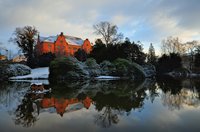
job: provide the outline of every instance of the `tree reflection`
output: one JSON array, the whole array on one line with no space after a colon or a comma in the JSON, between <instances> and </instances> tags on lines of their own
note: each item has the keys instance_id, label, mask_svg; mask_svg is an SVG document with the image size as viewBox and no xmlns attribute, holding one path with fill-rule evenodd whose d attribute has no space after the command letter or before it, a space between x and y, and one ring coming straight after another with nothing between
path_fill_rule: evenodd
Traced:
<instances>
[{"instance_id":1,"label":"tree reflection","mask_svg":"<svg viewBox=\"0 0 200 132\"><path fill-rule=\"evenodd\" d=\"M157 83L160 89L163 89L161 90L165 93L170 91L170 93L175 95L179 93L181 91L182 87L182 81L177 79L171 78L173 77L164 76L162 77L161 77L157 79Z\"/></svg>"},{"instance_id":2,"label":"tree reflection","mask_svg":"<svg viewBox=\"0 0 200 132\"><path fill-rule=\"evenodd\" d=\"M103 109L105 110L101 110L104 112L98 114L96 118L95 123L96 124L102 127L107 128L111 126L113 124L117 124L119 121L117 113L113 110L112 109L110 106L107 106Z\"/></svg>"},{"instance_id":3,"label":"tree reflection","mask_svg":"<svg viewBox=\"0 0 200 132\"><path fill-rule=\"evenodd\" d=\"M113 125L113 124L117 124L120 120L119 116L124 114L129 115L131 111L136 109L140 111L144 110L143 109L144 103L145 98L149 97L153 101L158 94L155 84L155 81L148 80L143 82L137 82L124 80L110 81L98 81L94 80L92 81L80 82L75 82L63 84L49 85L53 89L50 95L41 95L34 96L30 94L26 94L23 99L20 105L18 105L15 114L16 118L15 119L15 124L24 126L25 127L29 127L33 126L38 119L38 115L45 111L50 113L50 111L56 112L61 115L68 112L76 105L76 110L79 110L83 108L89 109L91 103L93 103L95 107L99 114L95 117L95 124L96 124L102 127L109 127ZM147 89L149 89L149 94L146 93ZM34 105L38 106L37 107L37 113L36 110ZM77 106L76 103L77 103L81 104ZM71 107L67 106L74 105ZM35 100L39 99L39 101Z\"/></svg>"},{"instance_id":4,"label":"tree reflection","mask_svg":"<svg viewBox=\"0 0 200 132\"><path fill-rule=\"evenodd\" d=\"M168 107L171 110L179 110L183 108L184 108L184 106L198 107L200 104L200 100L199 102L200 96L199 97L200 93L199 95L198 85L197 85L199 81L191 80L192 79L180 80L179 78L179 80L171 78L163 78L158 81L158 85L163 91L164 92L161 97L163 102L163 105Z\"/></svg>"},{"instance_id":5,"label":"tree reflection","mask_svg":"<svg viewBox=\"0 0 200 132\"><path fill-rule=\"evenodd\" d=\"M194 85L193 88L194 86L197 91L199 95L199 100L200 98L200 80L199 79L195 79L193 82Z\"/></svg>"},{"instance_id":6,"label":"tree reflection","mask_svg":"<svg viewBox=\"0 0 200 132\"><path fill-rule=\"evenodd\" d=\"M159 96L158 89L156 85L154 84L156 83L155 80L150 81L150 84L148 86L149 93L149 97L152 103L154 102L155 98Z\"/></svg>"},{"instance_id":7,"label":"tree reflection","mask_svg":"<svg viewBox=\"0 0 200 132\"><path fill-rule=\"evenodd\" d=\"M128 116L129 115L132 109L142 109L144 104L144 100L146 96L145 90L143 89L141 89L137 91L125 96L116 95L112 93L107 94L100 92L99 91L93 99L93 100L97 110L99 111L98 115L95 118L95 124L99 125L102 127L109 127L113 124L117 124L119 121L119 120L118 116L123 113L126 112Z\"/></svg>"},{"instance_id":8,"label":"tree reflection","mask_svg":"<svg viewBox=\"0 0 200 132\"><path fill-rule=\"evenodd\" d=\"M34 124L37 120L37 115L34 115L33 113L34 111L33 106L33 102L31 98L30 99L30 94L26 94L23 99L21 104L19 105L18 106L15 112L16 117L15 120L15 124L18 125L22 125L24 127L30 127L34 125Z\"/></svg>"},{"instance_id":9,"label":"tree reflection","mask_svg":"<svg viewBox=\"0 0 200 132\"><path fill-rule=\"evenodd\" d=\"M197 108L200 104L199 95L198 93L194 91L189 89L184 88L182 89L181 89L180 93L176 94L177 95L172 94L169 92L166 93L162 95L163 104L169 108L171 110L179 110L185 106L185 105L190 106Z\"/></svg>"}]
</instances>

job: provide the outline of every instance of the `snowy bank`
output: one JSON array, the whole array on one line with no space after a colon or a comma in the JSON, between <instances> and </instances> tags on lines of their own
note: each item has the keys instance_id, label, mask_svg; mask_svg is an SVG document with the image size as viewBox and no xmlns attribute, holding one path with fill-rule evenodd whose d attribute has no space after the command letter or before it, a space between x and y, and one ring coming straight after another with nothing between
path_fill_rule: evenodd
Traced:
<instances>
[{"instance_id":1,"label":"snowy bank","mask_svg":"<svg viewBox=\"0 0 200 132\"><path fill-rule=\"evenodd\" d=\"M35 79L33 80L38 79L48 79L49 73L49 67L42 67L44 68L39 68L31 69L31 74L26 75L24 76L20 76L10 77L9 79L13 80L17 80L30 79Z\"/></svg>"},{"instance_id":2,"label":"snowy bank","mask_svg":"<svg viewBox=\"0 0 200 132\"><path fill-rule=\"evenodd\" d=\"M49 81L47 79L43 79L35 80L37 79L32 80L22 79L13 79L15 80L11 80L9 81L16 82L22 82L33 83L37 83L35 84L40 83L45 85L49 85Z\"/></svg>"},{"instance_id":3,"label":"snowy bank","mask_svg":"<svg viewBox=\"0 0 200 132\"><path fill-rule=\"evenodd\" d=\"M8 80L9 77L16 76L23 76L31 73L31 68L28 67L28 66L21 64L10 64L7 62L0 62L0 81L4 80Z\"/></svg>"},{"instance_id":4,"label":"snowy bank","mask_svg":"<svg viewBox=\"0 0 200 132\"><path fill-rule=\"evenodd\" d=\"M94 78L97 78L95 79L104 80L116 80L121 78L117 76L99 76Z\"/></svg>"}]
</instances>

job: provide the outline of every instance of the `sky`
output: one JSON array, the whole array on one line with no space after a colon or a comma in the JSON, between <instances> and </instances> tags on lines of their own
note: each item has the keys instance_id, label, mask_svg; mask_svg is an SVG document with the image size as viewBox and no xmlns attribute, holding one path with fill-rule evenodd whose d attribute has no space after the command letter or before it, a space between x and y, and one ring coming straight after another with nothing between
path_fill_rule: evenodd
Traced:
<instances>
[{"instance_id":1,"label":"sky","mask_svg":"<svg viewBox=\"0 0 200 132\"><path fill-rule=\"evenodd\" d=\"M23 27L27 25L35 26L41 36L48 36L60 34L60 32L64 32L64 34L80 37L84 39L87 38L94 43L95 39L101 37L94 34L93 25L103 21L107 21L118 26L118 31L124 34L124 37L128 37L132 41L141 41L145 51L147 51L151 42L159 55L161 41L169 36L179 37L179 39L183 42L195 40L200 40L200 0L97 0L26 0L0 0L0 42L9 49L16 51L16 47L10 42L8 42L9 38L13 36L14 29L18 27Z\"/></svg>"}]
</instances>

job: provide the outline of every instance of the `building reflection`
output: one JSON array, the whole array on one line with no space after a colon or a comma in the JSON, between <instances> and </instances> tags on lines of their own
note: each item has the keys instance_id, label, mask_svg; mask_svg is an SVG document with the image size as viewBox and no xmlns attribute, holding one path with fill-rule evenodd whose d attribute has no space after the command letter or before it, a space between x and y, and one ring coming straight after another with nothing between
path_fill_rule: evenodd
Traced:
<instances>
[{"instance_id":1,"label":"building reflection","mask_svg":"<svg viewBox=\"0 0 200 132\"><path fill-rule=\"evenodd\" d=\"M57 98L47 94L33 94L27 93L23 98L21 104L17 106L17 108L14 113L15 115L15 119L14 117L15 124L20 125L21 125L24 127L29 127L33 126L38 119L38 116L42 113L44 112L55 113L59 114L61 117L66 113L74 111L80 110L83 108L89 109L90 105L91 107L92 100L90 97L86 96L83 98L69 98L71 99L65 98Z\"/></svg>"},{"instance_id":2,"label":"building reflection","mask_svg":"<svg viewBox=\"0 0 200 132\"><path fill-rule=\"evenodd\" d=\"M43 109L47 109L45 110L49 109L54 108L57 114L61 115L62 116L64 115L62 114L69 112L79 110L83 108L84 108L88 109L90 106L92 102L92 98L91 100L88 96L86 97L84 98L86 99L80 100L77 98L66 99L64 98L57 98L53 97L49 98L43 98L43 99L39 101L39 107L38 111L42 110Z\"/></svg>"},{"instance_id":3,"label":"building reflection","mask_svg":"<svg viewBox=\"0 0 200 132\"><path fill-rule=\"evenodd\" d=\"M32 126L38 120L39 115L46 112L51 113L56 113L62 117L66 114L70 112L88 109L93 106L90 110L95 112L94 119L95 117L94 123L99 126L107 128L120 122L120 117L124 115L129 116L132 111L138 110L139 112L143 111L145 105L145 101L149 100L153 104L157 97L165 107L166 106L171 110L178 110L186 106L196 108L200 106L199 85L196 85L196 82L193 83L174 80L165 80L156 83L154 82L148 82L137 85L130 83L129 84L116 82L116 83L111 82L107 83L100 83L97 88L95 84L95 86L90 84L84 90L72 88L64 89L54 88L54 93L44 94L25 94L20 105L18 105L15 114L15 124L20 124L26 127ZM189 84L195 84L194 86Z\"/></svg>"}]
</instances>

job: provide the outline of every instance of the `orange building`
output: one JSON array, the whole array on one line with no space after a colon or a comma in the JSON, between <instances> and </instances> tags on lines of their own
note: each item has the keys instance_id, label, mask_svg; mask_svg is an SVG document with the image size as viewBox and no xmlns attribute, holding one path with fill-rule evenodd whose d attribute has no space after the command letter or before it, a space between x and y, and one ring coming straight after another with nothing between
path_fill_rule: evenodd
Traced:
<instances>
[{"instance_id":1,"label":"orange building","mask_svg":"<svg viewBox=\"0 0 200 132\"><path fill-rule=\"evenodd\" d=\"M91 53L89 52L93 49L92 48L90 41L88 39L82 40L81 38L70 36L64 35L61 31L61 34L56 36L42 37L38 36L38 39L36 47L36 53L39 55L50 52L55 53L56 56L69 56L69 55L73 56L75 52L79 49L83 49L86 53Z\"/></svg>"},{"instance_id":2,"label":"orange building","mask_svg":"<svg viewBox=\"0 0 200 132\"><path fill-rule=\"evenodd\" d=\"M0 55L0 60L6 60L8 58L6 56L2 55Z\"/></svg>"}]
</instances>

